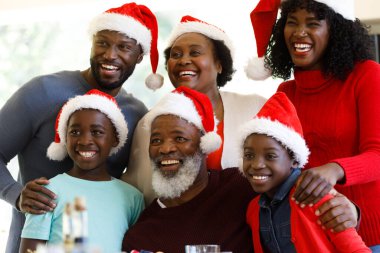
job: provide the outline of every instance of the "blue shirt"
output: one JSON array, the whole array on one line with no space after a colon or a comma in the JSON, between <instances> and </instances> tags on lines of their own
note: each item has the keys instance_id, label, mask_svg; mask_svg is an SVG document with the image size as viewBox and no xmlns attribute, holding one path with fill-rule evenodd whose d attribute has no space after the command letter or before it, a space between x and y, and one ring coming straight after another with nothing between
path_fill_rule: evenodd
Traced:
<instances>
[{"instance_id":1,"label":"blue shirt","mask_svg":"<svg viewBox=\"0 0 380 253\"><path fill-rule=\"evenodd\" d=\"M288 199L289 197L289 193L301 173L301 170L297 168L292 171L290 175L280 187L272 199L269 198L265 193L261 195L259 202L260 209L259 213L260 229L260 236L262 245L265 252L277 253L284 252L288 253L296 251L294 246L290 239L291 235L290 214L290 207Z\"/></svg>"}]
</instances>

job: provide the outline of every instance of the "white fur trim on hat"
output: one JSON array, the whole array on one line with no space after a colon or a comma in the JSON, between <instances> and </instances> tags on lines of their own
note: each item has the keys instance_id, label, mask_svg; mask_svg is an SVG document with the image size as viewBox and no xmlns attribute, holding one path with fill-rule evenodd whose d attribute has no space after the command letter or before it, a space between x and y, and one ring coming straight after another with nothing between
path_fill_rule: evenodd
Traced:
<instances>
[{"instance_id":1,"label":"white fur trim on hat","mask_svg":"<svg viewBox=\"0 0 380 253\"><path fill-rule=\"evenodd\" d=\"M210 38L215 40L219 40L223 41L226 46L230 51L230 53L233 60L234 58L234 49L232 41L230 39L225 32L216 27L212 25L200 22L192 21L188 22L184 22L180 23L175 27L168 40L168 47L171 47L174 43L177 38L183 34L193 32L202 34Z\"/></svg>"},{"instance_id":2,"label":"white fur trim on hat","mask_svg":"<svg viewBox=\"0 0 380 253\"><path fill-rule=\"evenodd\" d=\"M340 14L346 19L354 21L355 19L355 15L354 0L315 0L315 1L326 4L328 6L334 10L335 12Z\"/></svg>"},{"instance_id":3,"label":"white fur trim on hat","mask_svg":"<svg viewBox=\"0 0 380 253\"><path fill-rule=\"evenodd\" d=\"M257 58L259 57L252 57L248 62L245 68L245 70L247 77L253 80L264 80L271 76L272 73L271 70L265 67L264 58L264 57Z\"/></svg>"},{"instance_id":4,"label":"white fur trim on hat","mask_svg":"<svg viewBox=\"0 0 380 253\"><path fill-rule=\"evenodd\" d=\"M127 139L128 131L128 127L123 114L116 104L109 99L103 96L93 94L87 95L77 96L71 99L63 106L58 122L58 126L57 131L60 139L60 143L53 142L49 147L47 151L47 156L52 160L62 160L66 157L67 153L66 148L66 137L67 127L68 121L71 115L76 111L83 109L93 109L98 110L105 114L111 121L115 127L118 141L118 145L111 149L110 155L117 153L124 145Z\"/></svg>"},{"instance_id":5,"label":"white fur trim on hat","mask_svg":"<svg viewBox=\"0 0 380 253\"><path fill-rule=\"evenodd\" d=\"M196 108L191 99L182 94L173 92L168 94L160 100L154 108L146 114L146 119L144 127L150 131L151 129L151 125L155 118L161 115L174 115L179 117L194 125L203 132L205 132L204 128L202 124L202 120L196 109ZM207 132L201 137L201 141L200 145L201 149L204 154L208 154L216 150L220 147L222 141L219 135L215 132Z\"/></svg>"},{"instance_id":6,"label":"white fur trim on hat","mask_svg":"<svg viewBox=\"0 0 380 253\"><path fill-rule=\"evenodd\" d=\"M131 38L135 39L142 47L144 54L149 54L150 51L152 38L150 30L140 22L133 18L128 16L115 13L108 13L106 12L101 14L94 18L90 24L89 29L89 33L91 36L102 30L107 30L116 31L124 34Z\"/></svg>"},{"instance_id":7,"label":"white fur trim on hat","mask_svg":"<svg viewBox=\"0 0 380 253\"><path fill-rule=\"evenodd\" d=\"M299 167L301 168L307 163L310 152L303 137L294 130L286 126L278 121L272 121L271 119L263 118L255 118L242 125L239 131L240 135L238 142L240 146L240 157L243 157L243 147L245 139L250 135L254 133L259 134L264 134L272 137L284 145L289 149L294 152L295 158L298 163Z\"/></svg>"}]
</instances>

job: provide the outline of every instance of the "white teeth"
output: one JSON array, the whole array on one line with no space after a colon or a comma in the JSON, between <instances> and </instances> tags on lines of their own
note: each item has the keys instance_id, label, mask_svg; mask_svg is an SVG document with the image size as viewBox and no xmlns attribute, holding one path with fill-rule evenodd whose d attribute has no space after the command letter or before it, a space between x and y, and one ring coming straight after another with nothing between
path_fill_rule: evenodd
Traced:
<instances>
[{"instance_id":1,"label":"white teeth","mask_svg":"<svg viewBox=\"0 0 380 253\"><path fill-rule=\"evenodd\" d=\"M79 152L80 155L86 158L90 158L94 156L94 155L97 153L93 151L89 151L87 152Z\"/></svg>"},{"instance_id":2,"label":"white teeth","mask_svg":"<svg viewBox=\"0 0 380 253\"><path fill-rule=\"evenodd\" d=\"M180 162L177 160L163 160L162 162L161 160L161 165L168 165L177 164Z\"/></svg>"},{"instance_id":3,"label":"white teeth","mask_svg":"<svg viewBox=\"0 0 380 253\"><path fill-rule=\"evenodd\" d=\"M294 46L296 50L296 51L301 52L306 52L310 50L311 49L311 45L307 44L299 43L295 43Z\"/></svg>"},{"instance_id":4,"label":"white teeth","mask_svg":"<svg viewBox=\"0 0 380 253\"><path fill-rule=\"evenodd\" d=\"M102 64L102 68L104 68L108 70L117 70L118 68L118 67L111 65Z\"/></svg>"},{"instance_id":5,"label":"white teeth","mask_svg":"<svg viewBox=\"0 0 380 253\"><path fill-rule=\"evenodd\" d=\"M193 71L181 71L179 74L179 76L184 76L187 75L194 76L197 74Z\"/></svg>"},{"instance_id":6,"label":"white teeth","mask_svg":"<svg viewBox=\"0 0 380 253\"><path fill-rule=\"evenodd\" d=\"M265 180L269 178L269 176L252 176L253 179L258 180Z\"/></svg>"}]
</instances>

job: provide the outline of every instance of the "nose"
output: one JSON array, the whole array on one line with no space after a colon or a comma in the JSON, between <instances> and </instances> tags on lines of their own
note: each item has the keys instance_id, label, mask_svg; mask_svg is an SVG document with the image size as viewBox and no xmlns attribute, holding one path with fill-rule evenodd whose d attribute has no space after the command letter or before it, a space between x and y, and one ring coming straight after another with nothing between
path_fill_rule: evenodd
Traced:
<instances>
[{"instance_id":1,"label":"nose","mask_svg":"<svg viewBox=\"0 0 380 253\"><path fill-rule=\"evenodd\" d=\"M191 59L190 56L186 55L184 55L178 59L178 64L181 65L187 65L191 63Z\"/></svg>"},{"instance_id":2,"label":"nose","mask_svg":"<svg viewBox=\"0 0 380 253\"><path fill-rule=\"evenodd\" d=\"M117 49L113 46L109 46L106 50L104 54L104 57L108 60L112 60L117 58Z\"/></svg>"},{"instance_id":3,"label":"nose","mask_svg":"<svg viewBox=\"0 0 380 253\"><path fill-rule=\"evenodd\" d=\"M306 37L308 34L305 27L303 26L298 26L296 30L294 31L294 35L298 37Z\"/></svg>"},{"instance_id":4,"label":"nose","mask_svg":"<svg viewBox=\"0 0 380 253\"><path fill-rule=\"evenodd\" d=\"M251 167L254 170L260 170L264 168L265 168L266 165L265 164L264 159L258 158L260 157L256 157L251 163L250 169Z\"/></svg>"},{"instance_id":5,"label":"nose","mask_svg":"<svg viewBox=\"0 0 380 253\"><path fill-rule=\"evenodd\" d=\"M84 133L79 136L77 141L78 145L88 145L93 143L93 141L91 133Z\"/></svg>"},{"instance_id":6,"label":"nose","mask_svg":"<svg viewBox=\"0 0 380 253\"><path fill-rule=\"evenodd\" d=\"M168 141L163 142L160 146L159 151L162 154L169 154L176 151L176 147L173 142Z\"/></svg>"}]
</instances>

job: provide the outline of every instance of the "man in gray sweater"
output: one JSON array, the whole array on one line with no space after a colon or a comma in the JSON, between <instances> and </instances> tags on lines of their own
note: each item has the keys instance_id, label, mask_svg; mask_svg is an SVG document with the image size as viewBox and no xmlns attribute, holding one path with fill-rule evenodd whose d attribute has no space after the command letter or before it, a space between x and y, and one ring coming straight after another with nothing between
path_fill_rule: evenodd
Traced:
<instances>
[{"instance_id":1,"label":"man in gray sweater","mask_svg":"<svg viewBox=\"0 0 380 253\"><path fill-rule=\"evenodd\" d=\"M85 94L88 90L96 88L115 97L127 121L129 130L127 142L119 152L109 158L110 175L119 178L126 167L129 159L130 143L135 126L141 117L146 113L147 109L143 103L121 88L123 84L133 72L136 65L142 61L144 53L150 55L152 71L156 71L158 59L157 44L157 22L155 16L146 6L130 3L107 11L94 18L90 25L90 34L93 39L90 61L90 68L83 71L64 71L34 78L19 89L0 110L0 197L14 207L12 220L6 253L18 253L21 231L24 221L24 212L38 214L50 211L55 208L54 200L55 194L42 186L49 183L48 179L66 171L72 167L72 161L68 158L60 162L52 161L47 158L46 151L49 145L54 139L54 127L56 117L61 107L68 99L77 95ZM6 166L9 161L18 155L19 167L18 181L14 180ZM42 196L41 191L47 195Z\"/></svg>"}]
</instances>

